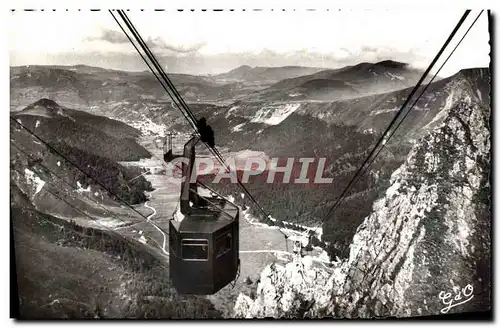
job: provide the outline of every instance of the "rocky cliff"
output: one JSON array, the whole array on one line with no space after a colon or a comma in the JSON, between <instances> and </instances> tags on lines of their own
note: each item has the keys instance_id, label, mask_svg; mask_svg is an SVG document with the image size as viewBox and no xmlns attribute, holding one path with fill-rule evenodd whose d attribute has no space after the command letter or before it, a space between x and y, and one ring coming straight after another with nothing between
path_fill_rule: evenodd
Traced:
<instances>
[{"instance_id":1,"label":"rocky cliff","mask_svg":"<svg viewBox=\"0 0 500 328\"><path fill-rule=\"evenodd\" d=\"M254 297L240 295L233 314L237 317L366 317L395 316L400 317L486 310L490 309L491 234L490 137L490 106L485 106L482 98L488 94L482 82L480 86L470 84L454 94L453 106L443 108L442 123L417 142L402 165L392 174L389 189L373 205L373 211L358 228L351 244L349 258L335 265L332 272L309 265L307 260L284 267L273 264L264 270ZM482 72L464 72L477 75L481 80Z\"/></svg>"}]
</instances>

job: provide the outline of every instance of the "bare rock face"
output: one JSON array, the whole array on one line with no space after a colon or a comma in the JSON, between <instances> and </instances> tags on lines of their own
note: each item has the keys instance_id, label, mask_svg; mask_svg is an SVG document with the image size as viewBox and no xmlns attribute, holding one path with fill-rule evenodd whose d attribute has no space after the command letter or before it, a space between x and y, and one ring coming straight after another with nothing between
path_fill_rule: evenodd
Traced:
<instances>
[{"instance_id":1,"label":"bare rock face","mask_svg":"<svg viewBox=\"0 0 500 328\"><path fill-rule=\"evenodd\" d=\"M257 287L256 296L255 300L245 295L240 294L235 304L234 315L237 318L262 318L266 317L275 318L300 318L309 316L316 309L326 308L331 300L331 292L334 288L335 279L333 278L340 276L340 267L336 269L335 275L330 273L314 264L310 256L307 256L300 261L296 261L283 266L274 263L266 267L261 274L260 281Z\"/></svg>"},{"instance_id":2,"label":"bare rock face","mask_svg":"<svg viewBox=\"0 0 500 328\"><path fill-rule=\"evenodd\" d=\"M442 123L416 143L402 166L392 174L390 185L384 196L374 203L372 212L358 228L351 245L349 258L337 264L332 274L318 267L294 263L282 267L275 265L268 266L262 273L255 300L240 294L235 310L236 317L320 317L327 316L352 318L359 317L368 318L390 316L404 317L447 313L490 310L491 304L491 235L490 136L490 107L485 105L483 99L487 94L482 72L465 71L464 75L469 75L481 81L476 83L467 76L467 80L453 96L453 105L443 109L440 119Z\"/></svg>"},{"instance_id":3,"label":"bare rock face","mask_svg":"<svg viewBox=\"0 0 500 328\"><path fill-rule=\"evenodd\" d=\"M464 98L457 106L451 109L442 126L421 140L411 152L406 162L392 175L391 184L384 197L374 204L372 213L358 229L352 244L348 266L349 270L341 293L333 297L331 305L338 315L347 317L400 316L414 316L490 309L490 186L489 181L490 144L489 109L474 104L470 98ZM447 309L452 299L454 305L471 297L471 288L473 298L466 303Z\"/></svg>"}]
</instances>

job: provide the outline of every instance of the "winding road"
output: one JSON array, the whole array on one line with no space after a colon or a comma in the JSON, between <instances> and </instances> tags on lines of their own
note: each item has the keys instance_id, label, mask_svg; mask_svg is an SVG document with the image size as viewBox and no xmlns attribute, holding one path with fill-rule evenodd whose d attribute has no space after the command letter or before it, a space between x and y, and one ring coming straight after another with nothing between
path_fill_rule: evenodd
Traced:
<instances>
[{"instance_id":1,"label":"winding road","mask_svg":"<svg viewBox=\"0 0 500 328\"><path fill-rule=\"evenodd\" d=\"M167 236L164 231L157 226L152 220L151 222L152 217L156 215L157 212L155 208L151 206L148 205L149 201L148 201L143 205L154 212L147 216L147 221L155 227L163 236L163 245L161 248L162 252L167 255L169 255L165 248L166 246ZM146 195L150 198L152 193L152 192Z\"/></svg>"},{"instance_id":2,"label":"winding road","mask_svg":"<svg viewBox=\"0 0 500 328\"><path fill-rule=\"evenodd\" d=\"M148 204L150 202L148 201L143 205L154 212L150 213L147 217L147 221L155 227L163 236L163 246L161 246L161 249L164 254L169 255L169 254L166 250L167 236L164 231L157 226L152 220L152 219L157 213L156 209ZM284 255L294 256L294 254L286 251L278 250L243 250L239 252L240 254L263 253L279 254ZM323 263L328 263L330 262L320 260L316 258L313 258L313 261ZM248 220L247 222L254 225L258 225L257 224ZM153 192L146 195L150 198Z\"/></svg>"}]
</instances>

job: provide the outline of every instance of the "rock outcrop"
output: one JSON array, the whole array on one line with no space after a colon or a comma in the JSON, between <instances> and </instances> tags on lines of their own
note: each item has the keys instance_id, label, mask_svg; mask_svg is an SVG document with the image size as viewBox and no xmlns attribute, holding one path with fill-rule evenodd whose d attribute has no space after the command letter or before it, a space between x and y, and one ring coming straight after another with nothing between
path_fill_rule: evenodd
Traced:
<instances>
[{"instance_id":1,"label":"rock outcrop","mask_svg":"<svg viewBox=\"0 0 500 328\"><path fill-rule=\"evenodd\" d=\"M336 268L334 273L329 270L322 269L314 263L312 257L306 256L300 261L296 261L289 263L284 266L274 263L266 267L261 274L260 281L258 284L256 292L256 300L242 294L239 295L235 306L235 317L240 318L268 317L275 318L300 318L305 316L309 313L311 309L323 308L328 306L331 299L331 292L334 288L333 284L337 281L331 277L338 277L342 274L341 267Z\"/></svg>"}]
</instances>

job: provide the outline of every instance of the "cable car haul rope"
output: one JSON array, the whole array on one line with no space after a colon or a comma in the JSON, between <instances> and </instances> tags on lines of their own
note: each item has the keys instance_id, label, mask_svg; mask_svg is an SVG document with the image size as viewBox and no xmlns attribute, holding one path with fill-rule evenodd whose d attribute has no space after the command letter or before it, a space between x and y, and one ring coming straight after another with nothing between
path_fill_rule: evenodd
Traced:
<instances>
[{"instance_id":1,"label":"cable car haul rope","mask_svg":"<svg viewBox=\"0 0 500 328\"><path fill-rule=\"evenodd\" d=\"M239 208L224 197L212 190L216 197L203 197L197 191L197 186L202 184L198 182L191 183L186 178L181 187L180 210L184 217L181 222L172 219L169 224L170 243L170 254L176 254L170 257L170 273L174 287L181 293L192 294L213 294L235 279L239 271ZM201 141L211 153L230 174L234 174L238 185L257 208L266 218L270 218L269 214L265 211L239 179L237 172L231 169L215 146L212 129L205 124L205 118L197 120L131 21L123 10L116 10L117 16L112 9L108 11L161 85L181 112L194 131L194 136L184 145L184 154L180 156L174 156L170 150L164 154L164 161L169 162L176 157L183 157L189 159L188 163L182 163L183 176L190 177L193 170L196 144ZM287 239L287 234L278 226L280 233ZM222 253L219 250L224 246L227 251ZM169 146L173 147L170 139Z\"/></svg>"},{"instance_id":2,"label":"cable car haul rope","mask_svg":"<svg viewBox=\"0 0 500 328\"><path fill-rule=\"evenodd\" d=\"M422 91L417 97L408 110L404 112L405 107L409 102L429 73L435 64L469 15L472 10L466 10L440 50L408 97L386 129L381 137L346 187L342 192L327 214L322 218L321 223L328 219L333 212L337 209L343 198L345 198L348 191L368 169L375 160L390 139L395 133L405 119L432 82L447 62L475 24L483 12L485 10L481 10L457 44L452 50L448 56L431 79L425 86ZM353 263L357 263L363 253L360 250ZM404 115L391 132L391 129L398 119L403 113ZM385 239L387 230L382 233L382 240ZM360 268L354 267L354 269L362 270Z\"/></svg>"},{"instance_id":3,"label":"cable car haul rope","mask_svg":"<svg viewBox=\"0 0 500 328\"><path fill-rule=\"evenodd\" d=\"M328 213L322 218L321 222L324 222L336 209L349 190L368 169L375 160L390 139L409 114L418 101L452 55L481 15L483 11L482 9L478 15L460 40L432 78L429 83L426 84L422 91L417 97L409 109L405 112L405 108L418 90L423 82L443 53L470 13L471 10L466 10L453 30L433 60L411 92L384 132L360 167L356 172L353 177L332 206ZM395 124L396 126L391 132L391 130ZM398 119L403 116L399 122Z\"/></svg>"},{"instance_id":4,"label":"cable car haul rope","mask_svg":"<svg viewBox=\"0 0 500 328\"><path fill-rule=\"evenodd\" d=\"M128 17L124 10L115 10L123 21L123 25L119 21L119 20L113 12L113 10L109 10L110 13L128 39L133 45L136 50L170 97L171 97L173 102L193 128L195 134L200 136L199 126L198 121L181 96L161 66ZM212 154L228 172L236 175L236 179L239 186L264 216L265 218L269 218L269 215L255 199L239 179L236 172L231 169L215 146L207 144L202 136L202 141ZM132 39L123 26L127 27L132 35L135 39L136 43ZM278 230L286 237L287 235L280 229ZM136 42L143 51L144 55L139 49ZM203 117L200 121L205 119Z\"/></svg>"}]
</instances>

